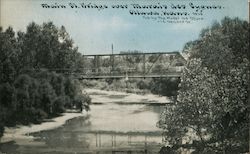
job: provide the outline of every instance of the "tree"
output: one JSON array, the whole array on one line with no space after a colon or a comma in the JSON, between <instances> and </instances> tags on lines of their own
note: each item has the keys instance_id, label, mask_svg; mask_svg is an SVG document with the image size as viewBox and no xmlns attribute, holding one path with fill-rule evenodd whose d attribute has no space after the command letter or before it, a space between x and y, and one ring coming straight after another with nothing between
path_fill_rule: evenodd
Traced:
<instances>
[{"instance_id":1,"label":"tree","mask_svg":"<svg viewBox=\"0 0 250 154\"><path fill-rule=\"evenodd\" d=\"M76 81L78 80L75 80L69 77L69 78L66 79L65 84L65 94L69 96L71 100L72 99L73 101L74 97L75 96L80 93L81 93L81 91L78 83L80 83Z\"/></svg>"},{"instance_id":2,"label":"tree","mask_svg":"<svg viewBox=\"0 0 250 154\"><path fill-rule=\"evenodd\" d=\"M74 100L74 104L76 107L76 108L80 110L81 113L83 110L88 111L90 110L89 106L91 102L91 99L88 94L85 93L85 94L75 96Z\"/></svg>"},{"instance_id":3,"label":"tree","mask_svg":"<svg viewBox=\"0 0 250 154\"><path fill-rule=\"evenodd\" d=\"M40 43L42 35L41 30L41 26L38 25L33 22L27 26L26 33L19 32L18 38L17 38L21 49L20 56L20 60L23 66L23 68L32 69L32 68L36 68L40 67L38 65L37 53L39 53L41 48Z\"/></svg>"},{"instance_id":4,"label":"tree","mask_svg":"<svg viewBox=\"0 0 250 154\"><path fill-rule=\"evenodd\" d=\"M200 141L204 143L204 137L213 122L211 121L212 117L211 113L214 108L212 101L210 97L215 92L210 90L215 86L215 77L209 73L209 69L201 67L201 59L192 59L187 65L183 72L181 77L180 90L178 91L178 95L174 105L167 106L167 110L165 113L166 115L162 126L166 131L167 140L172 144L182 144L182 138L190 131L195 132ZM203 130L206 128L208 130Z\"/></svg>"},{"instance_id":5,"label":"tree","mask_svg":"<svg viewBox=\"0 0 250 154\"><path fill-rule=\"evenodd\" d=\"M52 115L54 112L54 107L53 109L54 103L56 96L55 92L51 85L50 85L48 81L44 80L40 83L38 91L39 91L40 96L39 94L39 100L40 100L39 104L42 105L39 107L49 115Z\"/></svg>"},{"instance_id":6,"label":"tree","mask_svg":"<svg viewBox=\"0 0 250 154\"><path fill-rule=\"evenodd\" d=\"M15 95L16 97L16 106L17 110L21 111L21 112L23 111L32 106L32 103L30 97L29 88L30 90L30 85L32 84L31 77L30 77L27 75L20 75L17 79L14 84L16 91ZM19 113L21 114L23 113Z\"/></svg>"},{"instance_id":7,"label":"tree","mask_svg":"<svg viewBox=\"0 0 250 154\"><path fill-rule=\"evenodd\" d=\"M23 74L18 76L14 83L15 91L13 94L14 96L13 104L14 102L15 106L12 117L13 119L14 120L21 123L26 124L33 121L35 121L37 120L32 117L36 114L36 109L37 111L39 106L38 103L39 102L38 97L39 96L38 89L39 83L34 79L27 75Z\"/></svg>"},{"instance_id":8,"label":"tree","mask_svg":"<svg viewBox=\"0 0 250 154\"><path fill-rule=\"evenodd\" d=\"M158 78L160 79L154 78L156 79L152 79L149 84L150 85L149 88L152 93L159 94L165 96L176 96L176 94L179 88L178 87L179 82L180 84L180 80L176 78Z\"/></svg>"},{"instance_id":9,"label":"tree","mask_svg":"<svg viewBox=\"0 0 250 154\"><path fill-rule=\"evenodd\" d=\"M62 112L64 112L66 107L72 107L74 101L81 93L81 88L76 80L57 73L64 73L64 69L69 70L73 68L77 70L83 67L82 57L75 46L72 39L71 39L63 26L60 29L50 22L39 25L33 22L27 26L26 32L20 32L15 33L11 27L7 28L4 32L0 26L0 110L0 138L2 135L4 130L4 126L12 126L16 124L21 124L38 123L48 116L55 116ZM82 109L88 110L90 101L88 95L83 95L79 101L82 105Z\"/></svg>"},{"instance_id":10,"label":"tree","mask_svg":"<svg viewBox=\"0 0 250 154\"><path fill-rule=\"evenodd\" d=\"M1 126L4 126L5 124L9 126L14 122L9 120L11 117L15 109L14 94L15 90L13 86L8 83L5 83L0 85L0 115L0 129L4 130ZM0 131L0 135L1 137L1 133Z\"/></svg>"},{"instance_id":11,"label":"tree","mask_svg":"<svg viewBox=\"0 0 250 154\"><path fill-rule=\"evenodd\" d=\"M18 68L18 52L16 42L15 33L11 27L8 27L5 32L0 31L0 56L1 54L0 61L0 83L7 82L11 83L12 82L13 82L16 75L16 71L15 68Z\"/></svg>"},{"instance_id":12,"label":"tree","mask_svg":"<svg viewBox=\"0 0 250 154\"><path fill-rule=\"evenodd\" d=\"M45 23L40 26L33 22L27 26L26 33L18 32L17 40L18 44L21 48L20 55L20 59L23 65L23 68L28 69L34 69L32 68L38 69L42 68L51 69L57 68L58 69L66 69L64 68L71 69L77 67L83 67L81 61L81 54L77 51L77 47L74 47L73 42L69 35L66 31L65 27L62 26L60 29L51 22Z\"/></svg>"},{"instance_id":13,"label":"tree","mask_svg":"<svg viewBox=\"0 0 250 154\"><path fill-rule=\"evenodd\" d=\"M216 23L210 28L203 31L201 36L191 48L190 53L191 56L183 71L181 78L180 89L178 92L177 98L172 105L166 108L165 114L159 124L165 131L169 143L177 149L185 144L184 139L192 132L196 135L192 137L190 144L195 147L196 153L238 153L248 151L249 147L248 143L249 139L248 123L249 121L249 110L247 102L248 96L248 91L249 59L247 55L249 50L249 42L240 43L241 47L235 42L245 39L249 36L249 27L247 23L238 19L225 18L220 24Z\"/></svg>"},{"instance_id":14,"label":"tree","mask_svg":"<svg viewBox=\"0 0 250 154\"><path fill-rule=\"evenodd\" d=\"M192 49L190 51L190 58L201 58L203 66L207 67L213 70L214 73L221 75L228 74L230 69L237 66L237 65L242 63L245 59L249 59L249 24L245 21L243 21L237 18L233 19L226 17L219 23L214 23L210 29L208 28L200 35L200 39L194 42Z\"/></svg>"},{"instance_id":15,"label":"tree","mask_svg":"<svg viewBox=\"0 0 250 154\"><path fill-rule=\"evenodd\" d=\"M51 73L51 76L50 83L55 91L56 95L59 96L64 96L65 94L65 78L61 75L55 73Z\"/></svg>"}]
</instances>

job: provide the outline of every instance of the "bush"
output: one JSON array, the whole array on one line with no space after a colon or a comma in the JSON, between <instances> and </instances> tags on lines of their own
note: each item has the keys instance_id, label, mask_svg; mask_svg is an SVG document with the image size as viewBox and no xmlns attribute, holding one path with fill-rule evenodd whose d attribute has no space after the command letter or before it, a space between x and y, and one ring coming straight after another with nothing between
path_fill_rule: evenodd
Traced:
<instances>
[{"instance_id":1,"label":"bush","mask_svg":"<svg viewBox=\"0 0 250 154\"><path fill-rule=\"evenodd\" d=\"M73 102L75 107L77 108L75 109L79 109L81 113L83 110L89 111L90 110L89 106L91 102L91 99L87 93L83 93L85 94L78 95L74 98L74 102Z\"/></svg>"},{"instance_id":2,"label":"bush","mask_svg":"<svg viewBox=\"0 0 250 154\"><path fill-rule=\"evenodd\" d=\"M4 124L1 120L0 122L0 139L3 135L4 131Z\"/></svg>"},{"instance_id":3,"label":"bush","mask_svg":"<svg viewBox=\"0 0 250 154\"><path fill-rule=\"evenodd\" d=\"M48 116L48 114L41 109L33 109L32 111L32 115L31 116L33 117L31 121L33 123L39 123L43 121L43 119L47 118Z\"/></svg>"},{"instance_id":4,"label":"bush","mask_svg":"<svg viewBox=\"0 0 250 154\"><path fill-rule=\"evenodd\" d=\"M54 114L56 114L61 113L65 111L65 104L67 103L66 100L67 98L64 96L59 96L59 98L58 96L53 104L53 108Z\"/></svg>"}]
</instances>

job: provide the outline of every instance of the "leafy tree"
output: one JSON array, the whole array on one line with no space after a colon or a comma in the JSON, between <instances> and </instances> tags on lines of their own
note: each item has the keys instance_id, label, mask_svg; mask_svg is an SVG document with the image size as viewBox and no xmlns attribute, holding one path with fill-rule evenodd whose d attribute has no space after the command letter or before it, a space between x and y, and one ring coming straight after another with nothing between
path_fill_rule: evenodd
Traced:
<instances>
[{"instance_id":1,"label":"leafy tree","mask_svg":"<svg viewBox=\"0 0 250 154\"><path fill-rule=\"evenodd\" d=\"M83 64L81 62L81 54L77 51L77 47L73 47L73 40L71 39L63 26L60 29L51 22L45 23L41 26L33 22L27 26L26 33L18 32L17 41L21 48L20 59L23 64L23 68L28 69L33 69L33 68L37 69L41 68L52 69L56 68L59 69L71 69L77 67L83 67Z\"/></svg>"},{"instance_id":2,"label":"leafy tree","mask_svg":"<svg viewBox=\"0 0 250 154\"><path fill-rule=\"evenodd\" d=\"M51 73L51 78L50 83L55 91L56 95L59 96L64 96L65 94L65 90L64 90L65 88L65 84L64 86L65 82L65 78L61 75L59 75L55 73Z\"/></svg>"},{"instance_id":3,"label":"leafy tree","mask_svg":"<svg viewBox=\"0 0 250 154\"><path fill-rule=\"evenodd\" d=\"M60 47L58 37L58 30L55 25L51 22L49 22L43 24L39 33L43 34L39 36L40 39L36 53L36 57L35 58L37 62L37 66L40 68L47 68L49 69L54 67L54 62L56 54L58 51Z\"/></svg>"},{"instance_id":4,"label":"leafy tree","mask_svg":"<svg viewBox=\"0 0 250 154\"><path fill-rule=\"evenodd\" d=\"M14 94L15 90L13 86L8 83L3 83L5 84L1 84L0 87L0 119L1 126L0 127L6 125L4 124L11 125L12 121L9 121L9 120L15 109Z\"/></svg>"},{"instance_id":5,"label":"leafy tree","mask_svg":"<svg viewBox=\"0 0 250 154\"><path fill-rule=\"evenodd\" d=\"M11 83L12 82L13 82L16 75L16 70L14 69L18 66L18 62L17 47L16 42L15 33L11 27L8 27L5 32L0 31L0 56L1 54L0 61L0 83L7 82Z\"/></svg>"},{"instance_id":6,"label":"leafy tree","mask_svg":"<svg viewBox=\"0 0 250 154\"><path fill-rule=\"evenodd\" d=\"M17 79L14 84L16 91L15 95L16 97L17 102L16 103L17 107L16 105L17 110L23 111L24 110L27 108L32 106L32 101L31 103L29 89L32 81L31 81L32 79L27 75L20 75Z\"/></svg>"},{"instance_id":7,"label":"leafy tree","mask_svg":"<svg viewBox=\"0 0 250 154\"><path fill-rule=\"evenodd\" d=\"M176 96L176 94L179 88L178 87L179 82L180 84L180 80L175 78L158 78L160 79L154 78L156 79L152 79L149 84L150 85L149 88L151 92L155 94L159 94L165 96Z\"/></svg>"},{"instance_id":8,"label":"leafy tree","mask_svg":"<svg viewBox=\"0 0 250 154\"><path fill-rule=\"evenodd\" d=\"M39 96L39 102L40 100L39 104L41 105L41 109L47 113L48 115L52 115L54 111L53 105L54 107L54 103L56 96L55 92L51 85L50 85L48 81L45 80L40 83L39 88L38 90L40 95Z\"/></svg>"},{"instance_id":9,"label":"leafy tree","mask_svg":"<svg viewBox=\"0 0 250 154\"><path fill-rule=\"evenodd\" d=\"M77 95L81 92L80 89L79 84L76 83L78 83L77 80L73 80L72 78L67 78L65 82L65 94L70 97L71 101L72 100L75 98L73 97Z\"/></svg>"},{"instance_id":10,"label":"leafy tree","mask_svg":"<svg viewBox=\"0 0 250 154\"><path fill-rule=\"evenodd\" d=\"M226 18L220 23L214 23L212 27L207 29L202 32L200 38L191 46L189 62L186 65L181 78L180 89L177 98L171 106L167 106L165 113L162 119L159 123L161 127L165 130L166 138L175 150L187 143L195 147L195 153L239 153L248 151L249 147L249 132L248 128L249 118L249 110L247 102L248 97L249 63L248 50L249 52L249 42L241 40L249 38L249 24L236 18L234 19ZM192 138L187 142L186 137ZM241 42L240 47L236 42ZM196 134L193 137L190 133Z\"/></svg>"},{"instance_id":11,"label":"leafy tree","mask_svg":"<svg viewBox=\"0 0 250 154\"><path fill-rule=\"evenodd\" d=\"M77 80L57 73L65 73L64 69L70 70L73 68L80 69L84 66L82 61L82 57L75 46L72 39L71 39L63 26L60 29L50 22L39 25L33 22L27 26L26 32L20 32L15 33L11 27L7 28L4 32L0 26L0 110L0 138L2 135L4 130L4 126L12 126L16 124L21 124L38 123L48 116L54 116L64 112L67 107L72 107L76 101L82 109L89 110L90 97L86 94L81 95L81 88Z\"/></svg>"},{"instance_id":12,"label":"leafy tree","mask_svg":"<svg viewBox=\"0 0 250 154\"><path fill-rule=\"evenodd\" d=\"M36 112L36 107L39 107L38 102L38 84L34 79L27 75L23 75L25 74L18 76L18 77L14 83L15 90L14 97L15 95L14 103L16 107L15 108L12 118L13 118L17 121L26 124L32 121L33 121L32 118Z\"/></svg>"},{"instance_id":13,"label":"leafy tree","mask_svg":"<svg viewBox=\"0 0 250 154\"><path fill-rule=\"evenodd\" d=\"M213 70L213 72L219 75L225 75L229 73L228 71L232 68L243 62L244 60L249 58L248 54L249 48L249 24L245 21L243 21L237 18L233 19L226 17L219 23L215 23L212 27L205 30L206 32L200 34L200 39L193 42L197 42L193 46L192 50L190 52L191 58L201 58L203 66L207 67Z\"/></svg>"},{"instance_id":14,"label":"leafy tree","mask_svg":"<svg viewBox=\"0 0 250 154\"><path fill-rule=\"evenodd\" d=\"M20 60L23 65L23 68L31 69L32 68L36 68L40 67L38 65L37 53L39 53L41 48L40 47L39 45L41 40L42 35L41 30L41 26L38 25L33 22L27 26L27 28L26 33L19 32L18 34L18 38L17 38L21 48L20 56ZM42 58L41 56L40 58Z\"/></svg>"},{"instance_id":15,"label":"leafy tree","mask_svg":"<svg viewBox=\"0 0 250 154\"><path fill-rule=\"evenodd\" d=\"M167 106L167 111L164 113L166 114L163 128L166 129L166 136L168 137L168 141L172 144L181 144L182 139L191 128L199 138L203 143L205 133L203 129L210 127L212 122L210 118L211 118L211 113L213 109L211 103L210 97L214 91L210 91L214 85L214 76L211 76L208 69L201 67L201 61L198 59L194 59L189 62L184 70L181 79L180 90L177 92L179 93L176 101L174 105Z\"/></svg>"},{"instance_id":16,"label":"leafy tree","mask_svg":"<svg viewBox=\"0 0 250 154\"><path fill-rule=\"evenodd\" d=\"M65 104L67 104L67 100L66 96L59 96L59 98L58 96L53 104L53 106L54 114L56 114L61 113L65 111Z\"/></svg>"},{"instance_id":17,"label":"leafy tree","mask_svg":"<svg viewBox=\"0 0 250 154\"><path fill-rule=\"evenodd\" d=\"M89 106L91 102L91 98L86 93L82 95L77 95L74 99L74 104L78 110L79 109L82 113L83 110L89 111L90 110Z\"/></svg>"}]
</instances>

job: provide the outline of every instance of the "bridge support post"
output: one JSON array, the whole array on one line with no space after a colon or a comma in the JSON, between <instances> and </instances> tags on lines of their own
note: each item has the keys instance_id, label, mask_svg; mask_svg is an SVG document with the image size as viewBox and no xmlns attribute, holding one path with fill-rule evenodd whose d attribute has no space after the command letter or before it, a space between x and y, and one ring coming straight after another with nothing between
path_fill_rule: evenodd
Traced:
<instances>
[{"instance_id":1,"label":"bridge support post","mask_svg":"<svg viewBox=\"0 0 250 154\"><path fill-rule=\"evenodd\" d=\"M145 80L146 67L146 58L144 53L143 56L143 74Z\"/></svg>"}]
</instances>

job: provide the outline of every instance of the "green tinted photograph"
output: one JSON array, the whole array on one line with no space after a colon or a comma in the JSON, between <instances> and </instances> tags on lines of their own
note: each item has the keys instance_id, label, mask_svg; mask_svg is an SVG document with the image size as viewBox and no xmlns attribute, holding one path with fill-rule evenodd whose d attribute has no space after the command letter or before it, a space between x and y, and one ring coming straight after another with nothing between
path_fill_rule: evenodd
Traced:
<instances>
[{"instance_id":1,"label":"green tinted photograph","mask_svg":"<svg viewBox=\"0 0 250 154\"><path fill-rule=\"evenodd\" d=\"M0 154L249 154L249 87L250 83L249 72L249 34L250 30L249 21L249 0L244 0L0 0Z\"/></svg>"}]
</instances>

